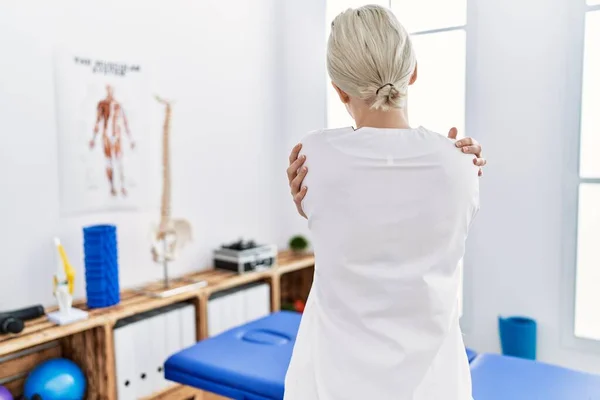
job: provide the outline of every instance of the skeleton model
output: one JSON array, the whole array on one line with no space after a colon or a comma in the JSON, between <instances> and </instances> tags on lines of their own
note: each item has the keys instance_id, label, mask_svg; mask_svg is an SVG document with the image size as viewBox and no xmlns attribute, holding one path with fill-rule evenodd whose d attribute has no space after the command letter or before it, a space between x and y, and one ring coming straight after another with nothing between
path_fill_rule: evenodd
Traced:
<instances>
[{"instance_id":1,"label":"skeleton model","mask_svg":"<svg viewBox=\"0 0 600 400\"><path fill-rule=\"evenodd\" d=\"M157 101L165 106L165 117L163 129L163 184L161 204L161 215L159 227L155 226L152 233L153 245L151 250L154 261L163 264L165 271L165 286L168 286L167 263L176 259L176 250L184 246L187 242L191 240L191 224L185 219L171 219L171 192L169 139L170 133L171 109L172 103L156 96Z\"/></svg>"}]
</instances>

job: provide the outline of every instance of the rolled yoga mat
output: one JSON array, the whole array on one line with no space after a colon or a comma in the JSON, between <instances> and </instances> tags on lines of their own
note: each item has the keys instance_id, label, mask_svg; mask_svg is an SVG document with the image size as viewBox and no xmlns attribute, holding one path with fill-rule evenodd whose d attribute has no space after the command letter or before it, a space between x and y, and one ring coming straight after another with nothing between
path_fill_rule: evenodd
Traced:
<instances>
[{"instance_id":1,"label":"rolled yoga mat","mask_svg":"<svg viewBox=\"0 0 600 400\"><path fill-rule=\"evenodd\" d=\"M115 225L96 225L83 228L84 241L85 269L87 304L89 308L97 308L113 306L120 302L117 236Z\"/></svg>"}]
</instances>

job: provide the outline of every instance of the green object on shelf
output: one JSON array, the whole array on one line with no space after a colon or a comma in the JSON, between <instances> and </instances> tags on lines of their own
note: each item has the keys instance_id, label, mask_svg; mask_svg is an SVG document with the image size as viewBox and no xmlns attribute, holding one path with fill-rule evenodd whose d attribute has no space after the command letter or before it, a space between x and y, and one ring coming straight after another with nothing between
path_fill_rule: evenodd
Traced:
<instances>
[{"instance_id":1,"label":"green object on shelf","mask_svg":"<svg viewBox=\"0 0 600 400\"><path fill-rule=\"evenodd\" d=\"M295 311L294 305L291 303L282 303L281 305L281 309L284 310L291 311Z\"/></svg>"},{"instance_id":2,"label":"green object on shelf","mask_svg":"<svg viewBox=\"0 0 600 400\"><path fill-rule=\"evenodd\" d=\"M296 235L290 239L289 244L290 249L295 252L303 252L307 250L309 245L308 241L305 237L300 235Z\"/></svg>"}]
</instances>

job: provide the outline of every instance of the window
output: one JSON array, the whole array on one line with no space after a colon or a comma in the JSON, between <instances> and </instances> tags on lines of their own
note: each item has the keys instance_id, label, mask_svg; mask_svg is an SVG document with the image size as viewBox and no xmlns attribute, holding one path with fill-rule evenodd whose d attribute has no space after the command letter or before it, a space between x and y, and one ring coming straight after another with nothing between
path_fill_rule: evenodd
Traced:
<instances>
[{"instance_id":1,"label":"window","mask_svg":"<svg viewBox=\"0 0 600 400\"><path fill-rule=\"evenodd\" d=\"M466 29L466 0L380 0L372 3L390 7L411 35L416 52L419 72L417 82L410 87L408 104L411 126L421 125L444 134L453 126L458 127L460 135L464 135L465 105ZM337 127L350 126L354 124L343 105L338 98L328 79L328 92L327 107L328 127L332 128ZM327 37L331 22L336 15L348 8L364 5L365 1L349 0L329 0L327 8Z\"/></svg>"},{"instance_id":2,"label":"window","mask_svg":"<svg viewBox=\"0 0 600 400\"><path fill-rule=\"evenodd\" d=\"M600 340L600 300L598 288L600 287L600 247L597 242L600 235L600 159L597 152L600 148L600 0L587 0L585 21L585 40L583 66L580 130L579 185L578 221L577 232L577 249L575 311L575 336L583 338Z\"/></svg>"}]
</instances>

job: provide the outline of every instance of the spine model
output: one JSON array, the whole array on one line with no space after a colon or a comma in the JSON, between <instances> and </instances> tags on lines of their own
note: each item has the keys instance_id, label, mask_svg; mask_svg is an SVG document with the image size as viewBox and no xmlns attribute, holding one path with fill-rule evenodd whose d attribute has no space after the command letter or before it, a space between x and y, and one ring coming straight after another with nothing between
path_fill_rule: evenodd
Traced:
<instances>
[{"instance_id":1,"label":"spine model","mask_svg":"<svg viewBox=\"0 0 600 400\"><path fill-rule=\"evenodd\" d=\"M156 96L156 100L165 106L165 117L163 126L162 145L163 143L162 162L163 171L162 178L161 212L159 225L153 229L153 245L151 250L154 262L158 262L173 261L176 257L176 250L184 245L191 240L191 225L186 219L173 219L171 215L171 174L170 151L171 118L172 114L172 103Z\"/></svg>"}]
</instances>

